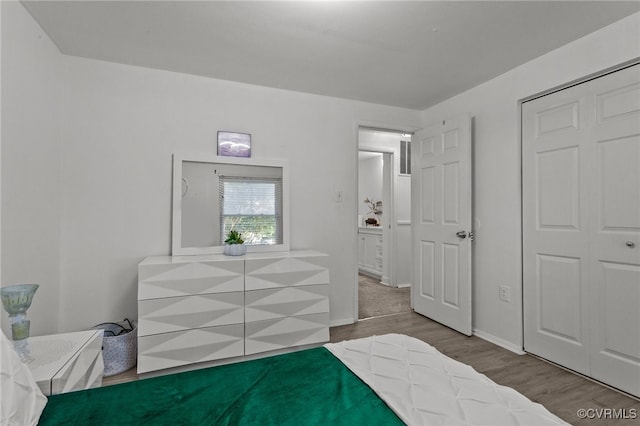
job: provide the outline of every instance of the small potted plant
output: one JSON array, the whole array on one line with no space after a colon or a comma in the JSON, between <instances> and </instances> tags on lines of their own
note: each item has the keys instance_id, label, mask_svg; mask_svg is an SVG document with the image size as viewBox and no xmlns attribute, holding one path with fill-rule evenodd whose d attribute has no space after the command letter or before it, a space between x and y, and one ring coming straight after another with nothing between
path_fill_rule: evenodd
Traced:
<instances>
[{"instance_id":1,"label":"small potted plant","mask_svg":"<svg viewBox=\"0 0 640 426\"><path fill-rule=\"evenodd\" d=\"M370 217L365 220L366 225L380 226L380 221L377 216L382 215L382 201L375 201L367 197L363 202L367 205L370 210L367 214L374 214L374 217Z\"/></svg>"},{"instance_id":2,"label":"small potted plant","mask_svg":"<svg viewBox=\"0 0 640 426\"><path fill-rule=\"evenodd\" d=\"M225 240L224 253L226 255L237 256L246 254L246 247L240 233L232 229L227 235L227 239Z\"/></svg>"}]
</instances>

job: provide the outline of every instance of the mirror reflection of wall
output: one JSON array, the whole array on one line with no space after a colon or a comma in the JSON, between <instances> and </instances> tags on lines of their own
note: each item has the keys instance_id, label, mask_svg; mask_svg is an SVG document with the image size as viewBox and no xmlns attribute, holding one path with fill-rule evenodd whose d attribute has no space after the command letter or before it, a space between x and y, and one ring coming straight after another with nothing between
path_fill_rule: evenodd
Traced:
<instances>
[{"instance_id":1,"label":"mirror reflection of wall","mask_svg":"<svg viewBox=\"0 0 640 426\"><path fill-rule=\"evenodd\" d=\"M383 154L378 152L359 151L358 186L358 208L359 226L365 226L364 220L369 217L375 217L382 222L383 215L377 216L370 213L370 207L363 201L367 198L374 201L381 201L383 197ZM386 208L383 204L382 211Z\"/></svg>"},{"instance_id":2,"label":"mirror reflection of wall","mask_svg":"<svg viewBox=\"0 0 640 426\"><path fill-rule=\"evenodd\" d=\"M220 235L219 221L214 212L219 212L218 177L215 173L215 166L211 163L189 162L183 162L182 177L182 247L203 247L219 245Z\"/></svg>"},{"instance_id":3,"label":"mirror reflection of wall","mask_svg":"<svg viewBox=\"0 0 640 426\"><path fill-rule=\"evenodd\" d=\"M232 229L241 232L246 245L268 245L283 244L283 227L282 220L283 200L283 168L279 167L203 162L191 161L182 161L181 236L181 247L209 247L222 245L227 233Z\"/></svg>"}]
</instances>

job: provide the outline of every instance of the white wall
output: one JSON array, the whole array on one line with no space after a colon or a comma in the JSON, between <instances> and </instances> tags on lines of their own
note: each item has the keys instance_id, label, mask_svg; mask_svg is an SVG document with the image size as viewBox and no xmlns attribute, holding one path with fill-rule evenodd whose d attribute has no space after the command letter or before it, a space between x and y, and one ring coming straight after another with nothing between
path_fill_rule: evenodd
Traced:
<instances>
[{"instance_id":1,"label":"white wall","mask_svg":"<svg viewBox=\"0 0 640 426\"><path fill-rule=\"evenodd\" d=\"M461 113L470 113L475 119L475 155L474 166L476 235L474 254L473 293L474 327L480 335L517 347L522 347L521 266L520 156L518 100L605 69L640 56L640 14L635 14L512 70L492 80L426 110L421 114L424 126ZM512 286L512 304L498 301L498 288L501 284Z\"/></svg>"},{"instance_id":2,"label":"white wall","mask_svg":"<svg viewBox=\"0 0 640 426\"><path fill-rule=\"evenodd\" d=\"M1 260L2 256L2 210L1 206L2 196L2 166L1 168L2 160L2 110L2 82L2 43L2 6L0 3L0 284L1 286L2 268L2 264ZM0 312L0 328L2 328L0 331L7 333L9 331L3 328L3 325L7 323L4 316L2 312Z\"/></svg>"},{"instance_id":3,"label":"white wall","mask_svg":"<svg viewBox=\"0 0 640 426\"><path fill-rule=\"evenodd\" d=\"M63 90L59 51L18 2L1 2L2 14L2 185L2 258L2 274L0 280L2 286L20 283L36 283L41 285L27 314L32 322L31 335L54 333L58 327L60 282L60 189L61 113ZM2 309L3 330L10 336L6 313Z\"/></svg>"},{"instance_id":4,"label":"white wall","mask_svg":"<svg viewBox=\"0 0 640 426\"><path fill-rule=\"evenodd\" d=\"M382 154L378 154L374 157L359 160L358 175L358 214L363 216L363 218L372 217L376 215L369 214L370 210L369 205L363 202L367 198L373 201L382 201L383 175L383 158ZM382 210L384 211L384 205Z\"/></svg>"},{"instance_id":5,"label":"white wall","mask_svg":"<svg viewBox=\"0 0 640 426\"><path fill-rule=\"evenodd\" d=\"M252 133L252 158L283 158L289 161L291 186L291 248L296 249L312 248L329 253L331 273L331 319L333 323L351 322L355 319L353 282L356 272L356 235L353 231L356 219L356 122L373 121L407 127L419 122L419 112L255 86L73 57L63 57L68 84L65 101L62 177L62 267L61 330L85 327L98 322L136 315L137 264L146 256L170 253L171 154L175 152L214 153L218 129ZM344 203L335 203L333 195L338 188L344 191Z\"/></svg>"}]
</instances>

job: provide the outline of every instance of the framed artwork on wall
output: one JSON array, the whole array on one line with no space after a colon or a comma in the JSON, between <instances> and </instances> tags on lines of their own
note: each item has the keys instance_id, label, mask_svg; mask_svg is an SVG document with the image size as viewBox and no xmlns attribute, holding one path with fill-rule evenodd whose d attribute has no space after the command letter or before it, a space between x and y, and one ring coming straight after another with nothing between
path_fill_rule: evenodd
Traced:
<instances>
[{"instance_id":1,"label":"framed artwork on wall","mask_svg":"<svg viewBox=\"0 0 640 426\"><path fill-rule=\"evenodd\" d=\"M219 156L238 157L243 157L247 158L251 157L251 134L222 131L218 131L217 136L217 153Z\"/></svg>"}]
</instances>

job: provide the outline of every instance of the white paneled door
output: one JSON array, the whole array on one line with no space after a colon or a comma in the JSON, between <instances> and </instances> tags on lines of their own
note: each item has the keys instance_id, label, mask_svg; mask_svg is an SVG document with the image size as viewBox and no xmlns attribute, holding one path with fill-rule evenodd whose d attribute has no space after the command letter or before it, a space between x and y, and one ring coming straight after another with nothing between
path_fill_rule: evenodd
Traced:
<instances>
[{"instance_id":1,"label":"white paneled door","mask_svg":"<svg viewBox=\"0 0 640 426\"><path fill-rule=\"evenodd\" d=\"M417 132L413 139L414 151L412 155L412 217L413 251L412 298L414 310L419 313L467 335L471 335L472 328L471 281L471 226L472 222L471 171L471 123L469 115L444 120L436 125Z\"/></svg>"},{"instance_id":2,"label":"white paneled door","mask_svg":"<svg viewBox=\"0 0 640 426\"><path fill-rule=\"evenodd\" d=\"M525 103L522 107L523 157L523 250L525 350L543 357L640 397L640 64Z\"/></svg>"}]
</instances>

